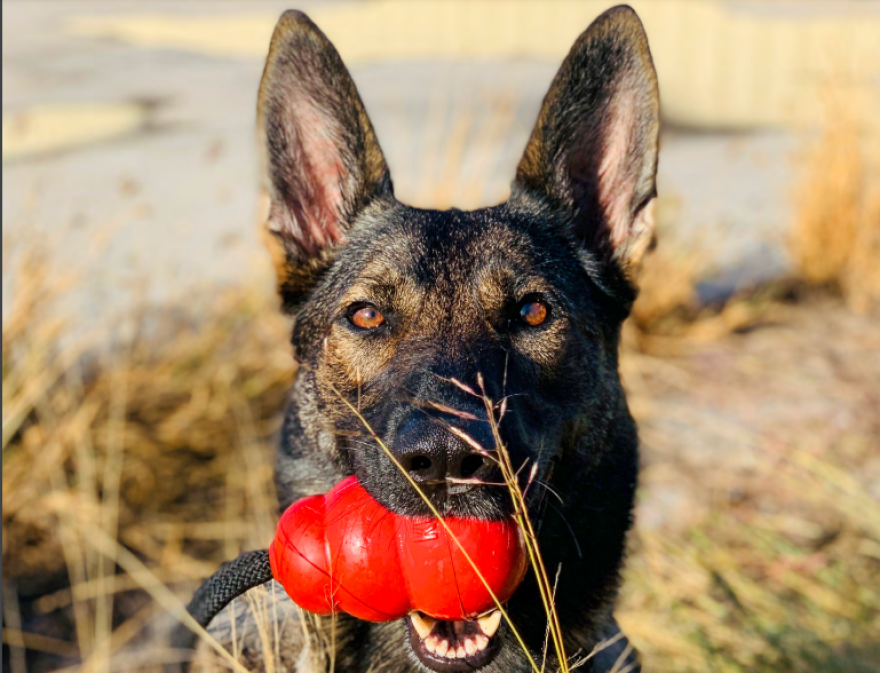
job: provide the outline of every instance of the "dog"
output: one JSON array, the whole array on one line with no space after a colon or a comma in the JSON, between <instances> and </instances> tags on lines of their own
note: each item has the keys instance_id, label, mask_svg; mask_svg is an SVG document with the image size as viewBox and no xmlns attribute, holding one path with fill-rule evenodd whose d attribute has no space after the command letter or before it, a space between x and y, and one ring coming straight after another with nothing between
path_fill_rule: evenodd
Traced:
<instances>
[{"instance_id":1,"label":"dog","mask_svg":"<svg viewBox=\"0 0 880 673\"><path fill-rule=\"evenodd\" d=\"M367 422L443 515L498 519L511 515L511 499L492 462L472 446L495 447L485 404L468 389L507 404L499 434L526 486L527 501L549 576L555 579L557 609L567 651L585 671L638 670L638 659L612 617L638 477L638 438L617 370L621 327L637 294L635 279L640 260L655 238L651 212L658 158L659 100L657 80L644 30L633 9L620 5L601 14L576 41L547 93L505 203L471 212L416 209L397 202L383 153L353 81L335 48L303 13L286 11L275 30L260 87L258 110L268 201L268 227L280 244L279 289L284 309L296 317L291 340L299 369L282 429L275 478L282 509L304 496L325 492L352 473L385 508L405 516L431 515L425 503L364 427ZM544 657L548 623L535 579L530 573L506 606L523 644L495 619L485 647L460 657L461 634L481 630L483 622L442 622L415 614L396 622L369 624L341 614L328 621L298 612L286 598L274 606L297 625L281 645L276 670L521 672L532 670L522 644L539 663ZM244 642L242 660L260 666L260 647ZM420 635L427 627L454 655L441 654ZM559 669L550 647L546 670Z\"/></svg>"}]
</instances>

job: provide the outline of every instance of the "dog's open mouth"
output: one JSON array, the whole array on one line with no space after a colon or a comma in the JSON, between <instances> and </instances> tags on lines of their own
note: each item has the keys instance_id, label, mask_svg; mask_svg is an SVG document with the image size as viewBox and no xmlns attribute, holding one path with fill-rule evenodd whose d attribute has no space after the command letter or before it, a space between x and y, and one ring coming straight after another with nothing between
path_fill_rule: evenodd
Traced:
<instances>
[{"instance_id":1,"label":"dog's open mouth","mask_svg":"<svg viewBox=\"0 0 880 673\"><path fill-rule=\"evenodd\" d=\"M499 651L504 636L500 629L502 617L501 611L496 609L476 619L451 621L434 619L415 610L405 619L410 635L410 644L418 659L430 669L441 672L468 671L481 667L489 663Z\"/></svg>"}]
</instances>

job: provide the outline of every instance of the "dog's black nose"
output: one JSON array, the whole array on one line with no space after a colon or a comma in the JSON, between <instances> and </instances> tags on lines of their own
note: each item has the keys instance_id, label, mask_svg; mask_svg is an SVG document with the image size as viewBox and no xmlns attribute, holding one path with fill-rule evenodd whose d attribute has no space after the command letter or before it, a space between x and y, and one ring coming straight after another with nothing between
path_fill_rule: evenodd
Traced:
<instances>
[{"instance_id":1,"label":"dog's black nose","mask_svg":"<svg viewBox=\"0 0 880 673\"><path fill-rule=\"evenodd\" d=\"M398 428L394 442L394 448L398 459L417 484L440 484L450 479L481 479L492 470L491 459L481 454L473 445L450 428L454 427L478 445L489 451L494 449L493 437L488 422L482 421L463 422L457 418L455 423L435 419L421 411L415 410L407 416Z\"/></svg>"}]
</instances>

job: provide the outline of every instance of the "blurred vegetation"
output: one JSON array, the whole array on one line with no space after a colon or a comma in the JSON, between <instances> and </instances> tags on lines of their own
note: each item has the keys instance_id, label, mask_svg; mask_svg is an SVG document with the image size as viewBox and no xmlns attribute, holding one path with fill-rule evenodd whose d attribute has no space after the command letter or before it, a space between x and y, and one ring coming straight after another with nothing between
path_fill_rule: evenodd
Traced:
<instances>
[{"instance_id":1,"label":"blurred vegetation","mask_svg":"<svg viewBox=\"0 0 880 673\"><path fill-rule=\"evenodd\" d=\"M622 626L641 649L649 671L876 671L880 670L880 585L876 580L880 564L880 504L851 472L858 469L858 460L843 462L836 455L838 447L830 446L818 452L796 447L769 454L755 469L761 489L749 496L721 497L698 522L671 536L668 531L636 531L619 616ZM867 461L876 450L876 436L873 444L865 444L859 459Z\"/></svg>"},{"instance_id":2,"label":"blurred vegetation","mask_svg":"<svg viewBox=\"0 0 880 673\"><path fill-rule=\"evenodd\" d=\"M856 432L815 431L805 412L802 429L781 439L744 433L734 439L743 447L758 446L757 460L747 468L749 489L715 487L713 498L693 523L673 533L636 526L618 618L643 653L647 671L880 671L880 506L875 485L880 436L876 413L879 400L870 368L863 378L851 373L861 359L880 348L880 331L876 320L880 287L880 131L838 92L832 91L825 103L827 121L817 134L808 135L797 159L794 218L788 241L795 268L793 277L737 296L719 307L698 307L693 286L702 271L698 255L660 250L647 262L641 278L644 289L634 309L625 344L633 361L639 353L655 353L681 366L680 354L714 340L737 339L736 335L773 324L804 331L802 340L780 334L771 350L751 364L752 376L777 386L774 358L785 348L799 366L819 352L829 355L834 373L826 379L827 396L855 395ZM850 343L840 337L857 333L837 306L838 298L851 310L864 315L871 334L859 342L868 350L851 352L852 363L840 363ZM646 391L630 395L636 413L651 402L638 399ZM651 478L642 488L642 500L650 502ZM634 369L625 353L621 369ZM646 374L644 365L635 364L639 379ZM713 482L711 474L689 476ZM835 325L825 330L817 325L828 321Z\"/></svg>"},{"instance_id":3,"label":"blurred vegetation","mask_svg":"<svg viewBox=\"0 0 880 673\"><path fill-rule=\"evenodd\" d=\"M274 531L276 504L271 482L272 444L294 368L289 351L287 323L278 313L274 299L252 289L214 293L206 304L147 311L122 320L108 353L105 334L97 351L94 336L79 330L75 339L67 338L69 325L56 317L66 288L32 246L13 257L19 266L11 305L3 324L3 559L4 597L17 592L29 607L19 616L5 614L4 642L85 661L84 670L101 670L110 654L142 631L157 614L157 606L140 596L141 584L119 569L103 543L117 541L151 568L156 580L189 592L223 560L234 556L243 548L263 547ZM43 630L43 638L16 633L16 622L26 631Z\"/></svg>"},{"instance_id":4,"label":"blurred vegetation","mask_svg":"<svg viewBox=\"0 0 880 673\"><path fill-rule=\"evenodd\" d=\"M789 243L790 251L799 275L810 284L827 286L843 294L849 306L858 312L870 312L880 301L880 168L880 133L876 116L868 114L869 109L854 103L853 98L830 88L825 103L826 122L817 136L806 143L798 162L798 178L795 191L796 215Z\"/></svg>"}]
</instances>

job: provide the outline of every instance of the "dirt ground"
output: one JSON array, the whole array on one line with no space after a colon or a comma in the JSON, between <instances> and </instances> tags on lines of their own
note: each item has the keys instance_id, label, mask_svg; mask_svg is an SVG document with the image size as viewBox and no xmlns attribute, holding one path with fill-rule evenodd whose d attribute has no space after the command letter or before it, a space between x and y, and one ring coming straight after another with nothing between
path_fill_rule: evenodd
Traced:
<instances>
[{"instance_id":1,"label":"dirt ground","mask_svg":"<svg viewBox=\"0 0 880 673\"><path fill-rule=\"evenodd\" d=\"M873 497L880 499L880 322L875 317L854 315L832 298L819 296L801 304L779 306L749 330L706 343L677 343L671 353L658 356L629 352L623 356L622 370L632 409L639 422L644 458L642 481L647 492L639 507L639 525L644 528L683 527L700 518L719 499L735 502L767 496L772 503L773 493L766 493L759 469L768 460L783 460L791 449L834 453L843 461L856 459L859 471L853 475Z\"/></svg>"}]
</instances>

